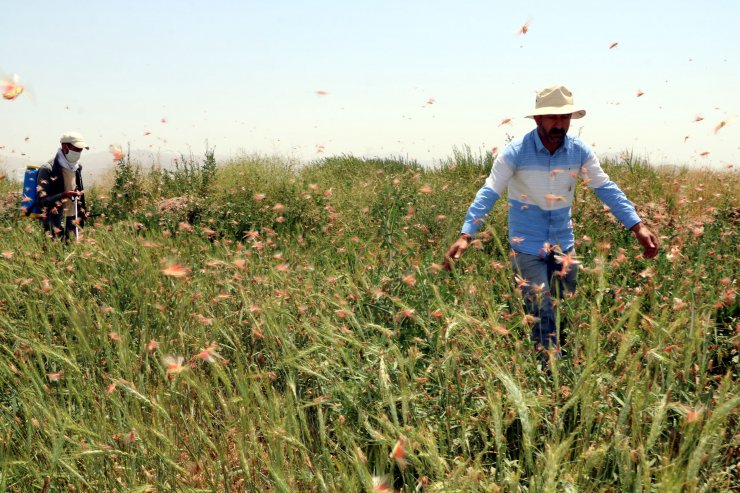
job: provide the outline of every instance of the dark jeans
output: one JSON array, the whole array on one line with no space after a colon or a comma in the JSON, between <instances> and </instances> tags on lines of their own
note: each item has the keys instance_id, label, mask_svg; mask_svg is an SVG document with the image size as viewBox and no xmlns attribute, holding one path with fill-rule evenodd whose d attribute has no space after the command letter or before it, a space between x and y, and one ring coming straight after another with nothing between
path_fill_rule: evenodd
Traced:
<instances>
[{"instance_id":1,"label":"dark jeans","mask_svg":"<svg viewBox=\"0 0 740 493\"><path fill-rule=\"evenodd\" d=\"M61 239L65 244L71 236L74 240L78 238L76 232L78 227L75 223L75 218L72 216L68 216L64 221L64 227L60 228L57 226L53 226L50 222L44 223L45 230L49 232L53 238Z\"/></svg>"},{"instance_id":2,"label":"dark jeans","mask_svg":"<svg viewBox=\"0 0 740 493\"><path fill-rule=\"evenodd\" d=\"M566 293L575 293L577 277L577 265L570 265L567 272L563 272L563 265L557 262L555 254L551 252L547 255L533 255L516 252L512 259L512 265L515 274L527 282L521 288L524 299L526 312L536 318L532 326L531 338L537 348L542 346L546 349L559 348L560 344L558 334L563 332L563 324L557 328L552 296L562 300ZM572 256L576 253L572 250L566 253Z\"/></svg>"}]
</instances>

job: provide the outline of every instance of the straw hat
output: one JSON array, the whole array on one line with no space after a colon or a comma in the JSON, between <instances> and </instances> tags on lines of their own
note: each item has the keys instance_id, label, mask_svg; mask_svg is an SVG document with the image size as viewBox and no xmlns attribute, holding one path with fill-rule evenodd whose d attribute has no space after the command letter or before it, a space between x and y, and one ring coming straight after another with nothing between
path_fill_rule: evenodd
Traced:
<instances>
[{"instance_id":1,"label":"straw hat","mask_svg":"<svg viewBox=\"0 0 740 493\"><path fill-rule=\"evenodd\" d=\"M586 115L586 111L573 105L573 99L572 94L564 85L554 85L539 91L536 98L535 109L531 114L526 116L529 118L540 115L553 115L572 114L573 119L581 118Z\"/></svg>"}]
</instances>

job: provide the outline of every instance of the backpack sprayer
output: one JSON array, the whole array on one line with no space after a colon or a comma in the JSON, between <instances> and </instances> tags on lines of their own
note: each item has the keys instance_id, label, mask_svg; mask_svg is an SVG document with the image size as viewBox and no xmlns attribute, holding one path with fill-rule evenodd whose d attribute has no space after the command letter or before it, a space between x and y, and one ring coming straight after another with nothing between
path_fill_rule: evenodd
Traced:
<instances>
[{"instance_id":1,"label":"backpack sprayer","mask_svg":"<svg viewBox=\"0 0 740 493\"><path fill-rule=\"evenodd\" d=\"M17 172L23 172L23 179L21 193L21 203L19 209L19 215L37 219L40 219L42 213L40 205L40 198L38 194L38 175L40 166L28 164L25 168L21 168L13 171L15 179ZM75 240L79 242L79 213L78 196L72 197L74 207ZM75 184L74 192L80 192L79 187ZM66 223L62 225L66 228Z\"/></svg>"},{"instance_id":2,"label":"backpack sprayer","mask_svg":"<svg viewBox=\"0 0 740 493\"><path fill-rule=\"evenodd\" d=\"M37 179L40 166L30 164L25 167L13 170L14 180L21 181L22 188L20 192L21 200L19 211L19 215L34 218L38 218L41 212L38 195L38 186ZM23 174L23 180L16 180L19 173Z\"/></svg>"}]
</instances>

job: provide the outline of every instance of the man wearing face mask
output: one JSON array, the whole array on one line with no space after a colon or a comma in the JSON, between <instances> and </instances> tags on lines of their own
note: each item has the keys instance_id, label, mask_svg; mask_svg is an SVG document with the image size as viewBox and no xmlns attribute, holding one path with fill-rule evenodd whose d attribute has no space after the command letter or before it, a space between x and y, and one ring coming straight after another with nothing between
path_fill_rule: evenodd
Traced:
<instances>
[{"instance_id":1,"label":"man wearing face mask","mask_svg":"<svg viewBox=\"0 0 740 493\"><path fill-rule=\"evenodd\" d=\"M76 237L86 218L86 208L83 183L79 161L82 151L90 148L81 134L77 132L67 132L60 138L60 147L55 157L40 167L38 175L38 195L42 212L41 216L44 228L53 238L60 238L65 241L72 235Z\"/></svg>"}]
</instances>

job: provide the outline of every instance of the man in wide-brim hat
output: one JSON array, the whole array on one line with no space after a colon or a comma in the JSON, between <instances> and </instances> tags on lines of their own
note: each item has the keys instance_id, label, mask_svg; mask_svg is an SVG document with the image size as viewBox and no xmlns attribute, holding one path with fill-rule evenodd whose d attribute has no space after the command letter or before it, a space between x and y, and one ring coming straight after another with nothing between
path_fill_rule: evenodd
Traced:
<instances>
[{"instance_id":1,"label":"man in wide-brim hat","mask_svg":"<svg viewBox=\"0 0 740 493\"><path fill-rule=\"evenodd\" d=\"M507 187L509 207L508 222L513 268L524 298L526 311L534 317L531 337L546 366L547 354L560 356L561 328L556 325L552 296L562 297L575 291L578 263L575 258L571 211L576 181L579 176L589 185L624 227L631 230L643 248L643 258L655 258L658 248L658 239L642 222L633 205L602 169L594 152L578 139L567 135L571 119L582 118L587 112L574 104L572 93L563 85L555 85L538 92L534 111L526 117L534 119L537 128L508 145L496 159L490 173L468 210L460 237L449 249L445 256L445 266L448 270L466 249L488 213Z\"/></svg>"}]
</instances>

